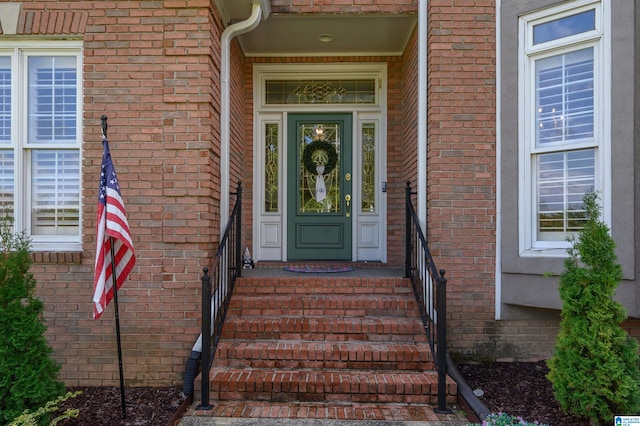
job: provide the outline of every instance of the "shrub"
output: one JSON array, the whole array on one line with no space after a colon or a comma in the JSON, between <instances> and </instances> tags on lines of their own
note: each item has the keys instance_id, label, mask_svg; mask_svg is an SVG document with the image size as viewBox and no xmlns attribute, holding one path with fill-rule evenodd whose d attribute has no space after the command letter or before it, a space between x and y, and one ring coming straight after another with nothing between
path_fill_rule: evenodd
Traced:
<instances>
[{"instance_id":1,"label":"shrub","mask_svg":"<svg viewBox=\"0 0 640 426\"><path fill-rule=\"evenodd\" d=\"M533 423L525 421L524 419L520 417L512 416L506 413L501 412L499 413L492 413L484 419L481 425L475 424L470 426L511 426L515 425L532 426L546 426L537 422L537 421Z\"/></svg>"},{"instance_id":2,"label":"shrub","mask_svg":"<svg viewBox=\"0 0 640 426\"><path fill-rule=\"evenodd\" d=\"M8 426L37 426L40 420L59 410L59 404L66 401L71 398L74 398L82 393L80 390L75 392L68 392L52 401L47 402L44 407L42 407L33 412L26 411L11 422ZM49 424L49 426L54 426L64 419L77 418L79 413L79 409L67 409L52 420Z\"/></svg>"},{"instance_id":3,"label":"shrub","mask_svg":"<svg viewBox=\"0 0 640 426\"><path fill-rule=\"evenodd\" d=\"M14 233L11 218L4 217L0 219L0 331L0 407L0 424L6 424L28 409L36 409L64 392L64 384L55 380L59 367L51 358L51 351L44 336L46 328L42 318L43 303L34 297L36 282L29 270L31 264L30 251L30 242L24 233Z\"/></svg>"},{"instance_id":4,"label":"shrub","mask_svg":"<svg viewBox=\"0 0 640 426\"><path fill-rule=\"evenodd\" d=\"M591 193L585 196L584 205L589 217L577 239L570 239L572 245L568 250L569 256L565 261L565 269L560 278L559 292L562 302L561 321L553 356L548 362L549 370L548 377L553 386L555 397L563 411L596 422L611 422L615 414L636 414L640 409L640 372L638 368L638 342L629 336L620 325L626 316L623 306L613 299L615 289L623 277L621 266L616 263L615 244L605 223L601 221L597 194Z\"/></svg>"}]
</instances>

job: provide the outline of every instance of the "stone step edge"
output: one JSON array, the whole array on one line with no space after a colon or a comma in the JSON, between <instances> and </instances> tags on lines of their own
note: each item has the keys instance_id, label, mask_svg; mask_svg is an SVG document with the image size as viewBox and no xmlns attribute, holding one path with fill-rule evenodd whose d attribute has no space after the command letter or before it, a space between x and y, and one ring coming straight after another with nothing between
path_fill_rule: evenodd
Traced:
<instances>
[{"instance_id":1,"label":"stone step edge","mask_svg":"<svg viewBox=\"0 0 640 426\"><path fill-rule=\"evenodd\" d=\"M244 393L322 394L348 394L433 395L437 394L437 371L412 372L354 371L281 370L265 369L237 369L224 367L210 370L210 390L215 393L219 392ZM457 383L447 376L447 395L457 395Z\"/></svg>"},{"instance_id":2,"label":"stone step edge","mask_svg":"<svg viewBox=\"0 0 640 426\"><path fill-rule=\"evenodd\" d=\"M221 401L212 406L210 410L200 409L200 401L194 401L185 414L181 426L189 426L204 425L199 421L205 418L215 418L220 419L219 423L214 421L210 425L220 425L255 426L260 418L264 424L284 426L325 426L354 426L353 421L366 421L373 426L382 426L399 425L405 422L417 422L421 425L440 426L460 426L469 424L468 420L460 413L443 414L436 414L432 405L428 404L336 402L312 402L234 401ZM275 423L267 423L268 419L272 419Z\"/></svg>"},{"instance_id":3,"label":"stone step edge","mask_svg":"<svg viewBox=\"0 0 640 426\"><path fill-rule=\"evenodd\" d=\"M419 344L388 342L332 342L302 341L288 340L268 341L262 340L256 341L247 339L230 341L221 340L218 345L215 360L221 357L228 358L230 354L235 358L269 360L339 361L408 362L432 362L430 346L425 342Z\"/></svg>"}]
</instances>

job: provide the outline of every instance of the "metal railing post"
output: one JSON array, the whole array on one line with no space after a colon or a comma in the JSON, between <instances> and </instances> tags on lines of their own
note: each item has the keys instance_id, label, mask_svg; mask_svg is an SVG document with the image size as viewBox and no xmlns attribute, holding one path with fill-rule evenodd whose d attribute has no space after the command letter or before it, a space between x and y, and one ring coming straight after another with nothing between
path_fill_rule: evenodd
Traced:
<instances>
[{"instance_id":1,"label":"metal railing post","mask_svg":"<svg viewBox=\"0 0 640 426\"><path fill-rule=\"evenodd\" d=\"M411 242L412 238L411 233L411 216L410 212L411 204L410 205L411 198L411 192L410 181L407 181L405 191L405 271L404 278L411 278Z\"/></svg>"},{"instance_id":2,"label":"metal railing post","mask_svg":"<svg viewBox=\"0 0 640 426\"><path fill-rule=\"evenodd\" d=\"M211 277L208 275L209 269L204 266L203 271L204 274L201 279L202 285L202 339L201 372L201 403L197 409L207 410L212 408L209 401L209 377L211 353L211 292Z\"/></svg>"},{"instance_id":3,"label":"metal railing post","mask_svg":"<svg viewBox=\"0 0 640 426\"><path fill-rule=\"evenodd\" d=\"M236 276L241 278L243 266L242 259L242 240L241 236L242 226L242 190L241 183L242 182L238 181L237 192L237 198L236 202L238 206L236 221L235 256Z\"/></svg>"},{"instance_id":4,"label":"metal railing post","mask_svg":"<svg viewBox=\"0 0 640 426\"><path fill-rule=\"evenodd\" d=\"M438 412L442 413L449 412L446 405L446 387L447 365L446 356L447 352L446 311L446 288L447 280L444 276L445 272L444 268L439 270L440 276L437 280L436 298L437 314L437 349L438 387Z\"/></svg>"}]
</instances>

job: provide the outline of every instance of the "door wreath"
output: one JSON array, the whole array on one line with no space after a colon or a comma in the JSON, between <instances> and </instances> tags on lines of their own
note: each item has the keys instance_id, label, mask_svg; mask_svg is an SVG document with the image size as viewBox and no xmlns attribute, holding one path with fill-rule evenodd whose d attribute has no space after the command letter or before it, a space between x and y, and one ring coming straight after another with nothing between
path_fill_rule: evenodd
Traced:
<instances>
[{"instance_id":1,"label":"door wreath","mask_svg":"<svg viewBox=\"0 0 640 426\"><path fill-rule=\"evenodd\" d=\"M324 170L322 174L330 174L337 164L338 155L334 145L329 142L322 140L314 140L305 147L303 153L303 163L306 170L313 175L319 174L317 166L322 165L324 166Z\"/></svg>"}]
</instances>

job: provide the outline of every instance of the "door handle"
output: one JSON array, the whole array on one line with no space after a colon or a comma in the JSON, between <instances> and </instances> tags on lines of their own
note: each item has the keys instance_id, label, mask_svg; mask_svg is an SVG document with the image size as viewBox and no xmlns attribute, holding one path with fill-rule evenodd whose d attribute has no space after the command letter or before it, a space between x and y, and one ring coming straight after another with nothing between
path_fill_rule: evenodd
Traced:
<instances>
[{"instance_id":1,"label":"door handle","mask_svg":"<svg viewBox=\"0 0 640 426\"><path fill-rule=\"evenodd\" d=\"M346 217L350 217L350 204L351 198L350 194L346 194L345 196L346 206Z\"/></svg>"}]
</instances>

